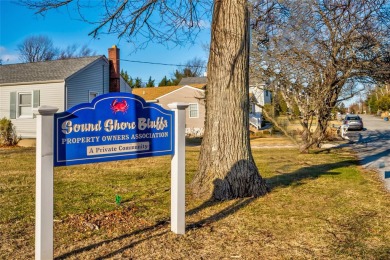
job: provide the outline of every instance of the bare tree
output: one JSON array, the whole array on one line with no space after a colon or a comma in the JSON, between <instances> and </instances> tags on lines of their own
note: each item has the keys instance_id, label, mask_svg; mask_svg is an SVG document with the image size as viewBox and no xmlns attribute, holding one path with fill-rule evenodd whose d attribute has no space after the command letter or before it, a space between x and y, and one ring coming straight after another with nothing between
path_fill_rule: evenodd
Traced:
<instances>
[{"instance_id":1,"label":"bare tree","mask_svg":"<svg viewBox=\"0 0 390 260\"><path fill-rule=\"evenodd\" d=\"M194 59L189 60L184 64L186 65L181 65L173 72L173 76L171 79L172 85L178 85L182 78L191 77L197 77L201 76L205 68L205 61L199 58L192 58Z\"/></svg>"},{"instance_id":2,"label":"bare tree","mask_svg":"<svg viewBox=\"0 0 390 260\"><path fill-rule=\"evenodd\" d=\"M63 49L58 48L54 46L53 41L47 36L31 36L26 38L18 47L20 59L23 62L35 62L53 60L61 59L65 59L90 56L97 54L85 44L81 48L76 44L71 45Z\"/></svg>"},{"instance_id":3,"label":"bare tree","mask_svg":"<svg viewBox=\"0 0 390 260\"><path fill-rule=\"evenodd\" d=\"M267 1L267 3L273 2L279 8L274 8L269 20L256 20L253 26L255 30L253 38L254 46L252 54L252 70L254 74L263 79L270 80L275 91L279 91L290 108L297 106L301 114L301 124L303 127L301 152L307 152L312 145L319 146L324 139L333 108L343 99L353 96L359 90L355 87L360 83L373 82L372 72L381 62L380 50L389 40L389 0L365 0L359 1L337 0L297 1ZM315 125L315 131L310 130ZM256 12L263 12L261 8Z\"/></svg>"},{"instance_id":4,"label":"bare tree","mask_svg":"<svg viewBox=\"0 0 390 260\"><path fill-rule=\"evenodd\" d=\"M185 67L186 68L188 68L190 73L184 73L184 76L187 77L197 77L202 76L202 75L205 70L206 66L206 61L196 57L186 62Z\"/></svg>"},{"instance_id":5,"label":"bare tree","mask_svg":"<svg viewBox=\"0 0 390 260\"><path fill-rule=\"evenodd\" d=\"M26 38L18 47L19 53L19 57L22 62L35 62L53 60L56 56L59 50L55 48L52 41L49 37L40 35L38 36L31 36Z\"/></svg>"},{"instance_id":6,"label":"bare tree","mask_svg":"<svg viewBox=\"0 0 390 260\"><path fill-rule=\"evenodd\" d=\"M379 63L373 68L371 68L371 72L370 70L372 76L379 85L383 85L390 84L390 43L383 45L381 49L379 50L380 54L378 56L382 57L381 58Z\"/></svg>"},{"instance_id":7,"label":"bare tree","mask_svg":"<svg viewBox=\"0 0 390 260\"><path fill-rule=\"evenodd\" d=\"M194 192L200 197L211 197L221 200L249 196L259 196L265 194L267 190L265 182L261 177L252 156L249 141L249 93L248 79L249 51L249 6L247 0L215 1L213 7L211 1L174 0L160 1L155 0L145 1L104 1L101 10L105 12L103 19L99 20L95 29L90 33L93 37L102 32L113 33L125 38L131 43L135 43L139 47L144 47L150 41L162 43L174 42L176 44L193 41L197 34L202 28L204 19L208 19L212 9L212 34L209 60L208 65L208 86L206 96L206 114L205 133L201 148L199 170L192 184ZM87 7L88 2L78 5L78 1L42 0L40 1L23 1L30 7L35 9L40 13L63 6L74 4L74 10L82 15L82 9Z\"/></svg>"},{"instance_id":8,"label":"bare tree","mask_svg":"<svg viewBox=\"0 0 390 260\"><path fill-rule=\"evenodd\" d=\"M60 50L58 56L57 55L56 59L65 59L90 56L96 55L96 52L95 52L86 45L83 45L80 49L79 46L76 44L74 44L69 46L64 49Z\"/></svg>"}]
</instances>

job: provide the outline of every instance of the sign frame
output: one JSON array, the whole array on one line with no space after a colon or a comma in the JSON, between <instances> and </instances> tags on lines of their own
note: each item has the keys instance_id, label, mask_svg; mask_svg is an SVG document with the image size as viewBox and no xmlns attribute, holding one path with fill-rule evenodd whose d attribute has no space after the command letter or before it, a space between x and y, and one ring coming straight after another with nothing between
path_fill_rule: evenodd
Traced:
<instances>
[{"instance_id":1,"label":"sign frame","mask_svg":"<svg viewBox=\"0 0 390 260\"><path fill-rule=\"evenodd\" d=\"M48 106L40 106L37 111L36 173L35 236L35 259L53 259L54 253L53 239L54 237L53 227L54 207L54 147L54 115L59 108ZM177 102L168 105L174 113L174 149L171 160L171 231L177 234L185 234L185 125L186 113L185 109L189 106L185 103Z\"/></svg>"}]
</instances>

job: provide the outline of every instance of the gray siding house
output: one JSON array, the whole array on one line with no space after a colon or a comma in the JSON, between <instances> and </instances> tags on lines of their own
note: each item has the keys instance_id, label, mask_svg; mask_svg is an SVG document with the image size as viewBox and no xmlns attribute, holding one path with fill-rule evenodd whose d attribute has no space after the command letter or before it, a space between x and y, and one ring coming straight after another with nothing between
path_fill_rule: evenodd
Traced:
<instances>
[{"instance_id":1,"label":"gray siding house","mask_svg":"<svg viewBox=\"0 0 390 260\"><path fill-rule=\"evenodd\" d=\"M205 96L204 84L194 84L191 86L187 85L183 86L170 86L150 88L135 88L132 93L141 97L148 102L154 102L160 105L166 109L170 109L168 106L169 103L179 102L183 102L189 104L189 106L186 110L186 134L190 136L199 136L203 135L204 130L205 112L205 104L204 100Z\"/></svg>"},{"instance_id":2,"label":"gray siding house","mask_svg":"<svg viewBox=\"0 0 390 260\"><path fill-rule=\"evenodd\" d=\"M60 112L64 111L77 104L89 102L98 95L114 91L131 92L131 88L127 84L120 76L119 69L119 50L114 45L109 51L109 60L104 55L42 62L5 65L0 66L0 118L5 117L11 119L16 128L17 134L24 138L36 138L36 120L33 112L41 105L46 105L58 107Z\"/></svg>"},{"instance_id":3,"label":"gray siding house","mask_svg":"<svg viewBox=\"0 0 390 260\"><path fill-rule=\"evenodd\" d=\"M262 128L264 121L263 123L262 107L266 104L271 104L272 100L272 94L267 88L266 83L258 83L253 79L251 79L249 85L250 104L249 119L251 130L257 131ZM207 82L207 75L202 77L190 77L184 78L179 82L179 86L206 86Z\"/></svg>"},{"instance_id":4,"label":"gray siding house","mask_svg":"<svg viewBox=\"0 0 390 260\"><path fill-rule=\"evenodd\" d=\"M178 86L171 86L152 88L139 88L133 89L133 93L140 96L150 102L155 102L159 104L164 108L169 109L167 105L174 102L184 102L189 104L189 106L186 110L186 134L192 136L202 136L204 131L205 113L205 91L207 83L207 76L202 77L190 77L184 78L179 82ZM266 83L262 83L260 84L253 84L249 85L250 101L249 122L251 131L257 131L261 129L263 124L262 107L263 105L271 103L271 92L266 89Z\"/></svg>"}]
</instances>

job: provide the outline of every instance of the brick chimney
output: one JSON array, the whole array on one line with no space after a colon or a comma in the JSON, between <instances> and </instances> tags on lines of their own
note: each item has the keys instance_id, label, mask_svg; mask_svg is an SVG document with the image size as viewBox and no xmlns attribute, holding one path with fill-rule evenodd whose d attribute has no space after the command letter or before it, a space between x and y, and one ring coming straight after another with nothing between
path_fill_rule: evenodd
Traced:
<instances>
[{"instance_id":1,"label":"brick chimney","mask_svg":"<svg viewBox=\"0 0 390 260\"><path fill-rule=\"evenodd\" d=\"M112 47L108 49L108 55L110 72L109 87L109 92L120 92L120 49L115 45L112 46Z\"/></svg>"}]
</instances>

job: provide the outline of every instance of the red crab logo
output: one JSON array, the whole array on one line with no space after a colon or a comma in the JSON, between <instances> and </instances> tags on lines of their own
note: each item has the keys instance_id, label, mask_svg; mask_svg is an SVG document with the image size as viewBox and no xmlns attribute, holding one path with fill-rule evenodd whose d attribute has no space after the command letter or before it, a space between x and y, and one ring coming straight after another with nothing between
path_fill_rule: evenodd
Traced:
<instances>
[{"instance_id":1,"label":"red crab logo","mask_svg":"<svg viewBox=\"0 0 390 260\"><path fill-rule=\"evenodd\" d=\"M115 99L110 106L110 109L115 113L119 112L126 113L129 107L126 101L126 100L119 101L116 99Z\"/></svg>"}]
</instances>

